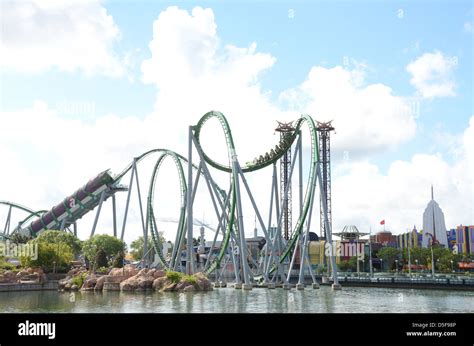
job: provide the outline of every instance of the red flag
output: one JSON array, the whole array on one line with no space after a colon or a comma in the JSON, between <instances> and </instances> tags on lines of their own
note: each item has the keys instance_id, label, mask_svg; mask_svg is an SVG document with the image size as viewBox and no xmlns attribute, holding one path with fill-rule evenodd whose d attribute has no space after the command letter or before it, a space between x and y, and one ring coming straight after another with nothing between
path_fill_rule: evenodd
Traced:
<instances>
[{"instance_id":1,"label":"red flag","mask_svg":"<svg viewBox=\"0 0 474 346\"><path fill-rule=\"evenodd\" d=\"M385 220L383 220L379 223L382 225L386 224L385 223Z\"/></svg>"}]
</instances>

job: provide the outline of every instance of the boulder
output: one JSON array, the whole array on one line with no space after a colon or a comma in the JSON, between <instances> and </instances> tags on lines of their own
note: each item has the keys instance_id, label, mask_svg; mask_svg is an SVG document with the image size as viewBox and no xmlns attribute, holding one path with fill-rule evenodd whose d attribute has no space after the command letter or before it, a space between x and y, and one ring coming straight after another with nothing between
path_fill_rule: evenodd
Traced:
<instances>
[{"instance_id":1,"label":"boulder","mask_svg":"<svg viewBox=\"0 0 474 346\"><path fill-rule=\"evenodd\" d=\"M185 292L191 292L195 291L195 287L192 285L188 286L187 286L182 290Z\"/></svg>"},{"instance_id":2,"label":"boulder","mask_svg":"<svg viewBox=\"0 0 474 346\"><path fill-rule=\"evenodd\" d=\"M37 274L39 273L33 273L31 274L30 274L22 276L20 280L25 281L30 281L39 282L40 278L41 277Z\"/></svg>"},{"instance_id":3,"label":"boulder","mask_svg":"<svg viewBox=\"0 0 474 346\"><path fill-rule=\"evenodd\" d=\"M138 270L132 265L126 265L122 268L114 268L109 272L109 276L121 276L130 277L134 276L138 274Z\"/></svg>"},{"instance_id":4,"label":"boulder","mask_svg":"<svg viewBox=\"0 0 474 346\"><path fill-rule=\"evenodd\" d=\"M71 286L71 290L78 290L78 285L74 284Z\"/></svg>"},{"instance_id":5,"label":"boulder","mask_svg":"<svg viewBox=\"0 0 474 346\"><path fill-rule=\"evenodd\" d=\"M158 278L157 278L153 281L152 288L156 290L160 290L168 283L168 279L165 277L160 277Z\"/></svg>"},{"instance_id":6,"label":"boulder","mask_svg":"<svg viewBox=\"0 0 474 346\"><path fill-rule=\"evenodd\" d=\"M149 273L155 273L155 270L151 271L147 268L144 268L135 275L126 279L126 280L121 282L120 286L122 291L142 290L151 289L153 285L153 281L155 280L154 276Z\"/></svg>"},{"instance_id":7,"label":"boulder","mask_svg":"<svg viewBox=\"0 0 474 346\"><path fill-rule=\"evenodd\" d=\"M88 290L93 290L97 282L97 278L98 279L95 275L96 274L91 274L87 275L82 286L81 290L87 291Z\"/></svg>"},{"instance_id":8,"label":"boulder","mask_svg":"<svg viewBox=\"0 0 474 346\"><path fill-rule=\"evenodd\" d=\"M155 279L164 277L166 274L164 270L156 270L153 274L153 276Z\"/></svg>"},{"instance_id":9,"label":"boulder","mask_svg":"<svg viewBox=\"0 0 474 346\"><path fill-rule=\"evenodd\" d=\"M96 291L101 291L103 288L105 282L108 277L108 275L104 275L97 279L94 289Z\"/></svg>"},{"instance_id":10,"label":"boulder","mask_svg":"<svg viewBox=\"0 0 474 346\"><path fill-rule=\"evenodd\" d=\"M193 284L189 282L185 281L181 281L176 285L175 290L180 291L185 289L186 287L193 286Z\"/></svg>"},{"instance_id":11,"label":"boulder","mask_svg":"<svg viewBox=\"0 0 474 346\"><path fill-rule=\"evenodd\" d=\"M25 276L31 274L26 270L22 270L16 274L17 279L20 279Z\"/></svg>"},{"instance_id":12,"label":"boulder","mask_svg":"<svg viewBox=\"0 0 474 346\"><path fill-rule=\"evenodd\" d=\"M176 288L177 284L172 282L168 282L161 290L163 292L168 292L175 291L175 286Z\"/></svg>"},{"instance_id":13,"label":"boulder","mask_svg":"<svg viewBox=\"0 0 474 346\"><path fill-rule=\"evenodd\" d=\"M196 285L198 289L198 290L207 291L213 290L212 284L211 283L209 279L201 272L199 272L194 275L196 279Z\"/></svg>"},{"instance_id":14,"label":"boulder","mask_svg":"<svg viewBox=\"0 0 474 346\"><path fill-rule=\"evenodd\" d=\"M59 288L64 288L67 283L70 283L72 278L69 276L67 276L67 277L63 279L58 281Z\"/></svg>"}]
</instances>

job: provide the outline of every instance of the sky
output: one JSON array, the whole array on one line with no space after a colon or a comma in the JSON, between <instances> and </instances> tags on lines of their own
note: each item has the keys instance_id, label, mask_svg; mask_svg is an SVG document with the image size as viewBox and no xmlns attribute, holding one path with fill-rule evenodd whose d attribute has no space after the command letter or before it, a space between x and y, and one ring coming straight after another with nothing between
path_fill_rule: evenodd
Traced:
<instances>
[{"instance_id":1,"label":"sky","mask_svg":"<svg viewBox=\"0 0 474 346\"><path fill-rule=\"evenodd\" d=\"M0 90L0 200L13 201L35 209L49 209L106 168L117 174L135 157L152 148L167 148L186 155L188 128L209 110L221 110L229 120L241 164L263 154L277 143L276 120L295 120L305 112L320 121L332 120L336 131L331 134L333 226L335 233L347 225L355 225L362 231L381 230L380 220L386 220L385 227L397 235L414 226L422 228L422 215L434 187L435 198L444 212L448 229L461 224L474 224L474 202L473 7L471 1L213 1L202 2L128 1L1 1ZM177 218L179 208L179 184L171 160L161 170L154 201L161 217ZM268 216L272 169L248 175L249 182L264 219ZM204 129L203 147L209 156L225 160L224 138L215 123ZM214 213L204 186L198 190L195 216L215 226ZM140 236L140 215L135 191L125 237L127 243ZM99 221L98 233L112 234L111 207L108 200ZM146 193L154 158L138 166L143 199ZM91 212L79 222L79 238L87 239L95 215ZM255 214L244 200L245 233L253 234ZM176 224L159 223L167 238L173 241ZM225 186L229 176L214 171L215 178ZM124 208L125 193L118 199L119 219ZM0 206L0 223L4 222L8 209ZM309 145L303 132L304 152L308 156ZM316 221L311 231L319 232ZM25 215L15 210L18 219Z\"/></svg>"}]
</instances>

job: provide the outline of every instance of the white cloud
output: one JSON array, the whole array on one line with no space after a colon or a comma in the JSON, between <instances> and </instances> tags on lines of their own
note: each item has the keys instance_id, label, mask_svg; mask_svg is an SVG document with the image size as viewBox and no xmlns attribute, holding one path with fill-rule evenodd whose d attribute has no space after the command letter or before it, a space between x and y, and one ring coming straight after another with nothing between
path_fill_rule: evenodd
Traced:
<instances>
[{"instance_id":1,"label":"white cloud","mask_svg":"<svg viewBox=\"0 0 474 346\"><path fill-rule=\"evenodd\" d=\"M406 69L411 75L410 83L417 89L417 91L423 98L430 99L437 97L455 96L455 89L456 85L454 79L453 72L457 64L457 56L447 57L441 51L436 51L433 53L426 53L407 65Z\"/></svg>"},{"instance_id":2,"label":"white cloud","mask_svg":"<svg viewBox=\"0 0 474 346\"><path fill-rule=\"evenodd\" d=\"M64 71L82 70L87 74L101 73L110 76L118 76L124 73L124 64L114 51L113 46L120 38L120 31L114 22L113 18L101 4L99 0L77 1L54 1L26 0L24 1L2 1L0 10L2 23L1 42L0 49L1 53L0 66L5 69L29 73L35 73L54 68Z\"/></svg>"},{"instance_id":3,"label":"white cloud","mask_svg":"<svg viewBox=\"0 0 474 346\"><path fill-rule=\"evenodd\" d=\"M9 170L0 169L0 181L13 182L0 185L0 199L8 199L36 208L49 208L102 170L110 168L116 173L126 166L132 158L152 148L168 148L186 155L188 126L195 124L204 113L212 109L221 111L228 117L241 164L265 152L276 144L278 136L274 131L276 120L294 120L300 113L307 112L319 120L333 119L338 133L331 138L336 150L350 150L351 158L358 155L364 159L371 152L392 148L415 135L416 125L408 100L394 95L388 86L380 84L364 85L364 67L360 65L351 71L338 67L330 68L314 67L301 85L284 93L282 97L292 102L295 110L283 111L271 101L269 93L262 90L259 80L260 75L272 67L277 59L270 54L258 52L256 43L249 43L248 48L223 44L217 34L217 28L212 10L196 8L190 13L173 7L161 13L153 26L153 38L150 43L151 57L142 63L143 81L157 86L157 97L153 112L142 118L132 116L123 118L108 113L94 119L61 115L61 111L38 100L31 108L0 113L0 157L6 158ZM387 177L379 172L377 167L364 161L356 162L346 170L335 167L333 190L335 224L354 223L363 227L367 215L378 218L391 203L411 205L407 198L421 205L426 201L418 195L425 193L425 183L439 185L439 196L444 195L441 182L459 178L459 184L465 184L465 170L451 168L439 158L421 155L410 162L394 163ZM161 217L174 217L178 208L178 183L172 165L164 165L156 196L167 196L157 202ZM246 176L264 216L269 203L271 169ZM217 126L211 123L203 131L203 147L210 156L222 162L226 160L224 138ZM196 197L195 216L210 222L216 219L204 185ZM129 242L141 233L136 191L132 198L131 213L125 239ZM142 197L146 198L150 173L154 163L152 159L139 167ZM415 223L422 211L410 214L392 207L393 214L385 217L409 223ZM97 232L111 232L110 203L104 208ZM94 216L92 211L79 224L80 237L84 239L89 235ZM248 233L252 234L254 215L245 199L244 216ZM466 157L471 157L469 164L473 166L471 136L474 126L471 119L471 127L465 134ZM407 178L404 174L408 171L420 174L427 166L432 174L440 171L440 177L432 176L426 181L415 175ZM212 172L222 188L228 185L228 175ZM165 225L167 239L174 239L176 225ZM121 193L118 202L118 211L123 210L126 195ZM409 191L412 187L418 194L397 193L397 188ZM381 201L380 210L370 213L375 201ZM466 202L464 194L452 197ZM379 196L387 186L390 194ZM447 214L445 202L439 201ZM462 206L458 213L467 210ZM409 182L402 186L403 179Z\"/></svg>"},{"instance_id":4,"label":"white cloud","mask_svg":"<svg viewBox=\"0 0 474 346\"><path fill-rule=\"evenodd\" d=\"M473 22L467 21L466 21L463 26L465 32L469 33L473 33L474 31L474 27L472 23Z\"/></svg>"},{"instance_id":5,"label":"white cloud","mask_svg":"<svg viewBox=\"0 0 474 346\"><path fill-rule=\"evenodd\" d=\"M312 114L315 119L322 121L333 120L333 124L336 129L336 134L332 136L332 144L334 149L338 151L348 151L352 158L364 156L374 152L394 148L401 143L408 140L414 136L416 130L415 115L410 100L394 95L390 87L382 84L372 84L364 86L364 68L362 64L352 70L348 70L338 66L332 68L316 67L312 68L306 80L299 87L283 92L280 96L280 100L289 104L291 108Z\"/></svg>"},{"instance_id":6,"label":"white cloud","mask_svg":"<svg viewBox=\"0 0 474 346\"><path fill-rule=\"evenodd\" d=\"M430 198L430 186L434 184L435 198L443 209L448 229L461 224L472 224L474 220L474 176L466 173L473 170L474 164L474 155L472 139L474 132L474 117L471 117L469 127L465 131L463 136L462 153L454 164L449 164L439 155L415 154L410 161L396 161L391 164L386 174L382 173L376 165L368 162L340 165L334 170L333 187L333 210L335 217L334 229L340 229L347 224L354 224L364 231L368 230L371 225L374 232L380 229L379 221L386 218L386 228L396 234L404 232L415 225L420 229L422 225L422 214Z\"/></svg>"}]
</instances>

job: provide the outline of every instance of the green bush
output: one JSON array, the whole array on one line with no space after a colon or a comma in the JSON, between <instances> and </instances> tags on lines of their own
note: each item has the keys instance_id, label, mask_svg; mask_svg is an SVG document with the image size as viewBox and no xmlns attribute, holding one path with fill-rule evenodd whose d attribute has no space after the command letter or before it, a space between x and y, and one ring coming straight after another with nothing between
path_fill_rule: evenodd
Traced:
<instances>
[{"instance_id":1,"label":"green bush","mask_svg":"<svg viewBox=\"0 0 474 346\"><path fill-rule=\"evenodd\" d=\"M98 268L96 271L96 273L103 274L108 274L110 270L108 267L103 266L103 267Z\"/></svg>"},{"instance_id":2,"label":"green bush","mask_svg":"<svg viewBox=\"0 0 474 346\"><path fill-rule=\"evenodd\" d=\"M180 282L184 275L182 273L173 271L167 271L166 274L167 279L168 279L174 283L176 283Z\"/></svg>"},{"instance_id":3,"label":"green bush","mask_svg":"<svg viewBox=\"0 0 474 346\"><path fill-rule=\"evenodd\" d=\"M40 242L46 243L53 244L63 243L69 245L74 255L78 255L81 251L82 245L80 240L74 235L70 233L65 231L51 230L47 230L40 233L36 239Z\"/></svg>"},{"instance_id":4,"label":"green bush","mask_svg":"<svg viewBox=\"0 0 474 346\"><path fill-rule=\"evenodd\" d=\"M81 274L74 277L73 277L71 281L73 285L75 285L74 284L78 286L78 288L81 288L84 282L86 277L87 277L87 273L85 272Z\"/></svg>"},{"instance_id":5,"label":"green bush","mask_svg":"<svg viewBox=\"0 0 474 346\"><path fill-rule=\"evenodd\" d=\"M197 283L196 278L192 275L184 275L183 278L184 281L189 283L193 284L193 285Z\"/></svg>"},{"instance_id":6,"label":"green bush","mask_svg":"<svg viewBox=\"0 0 474 346\"><path fill-rule=\"evenodd\" d=\"M73 259L73 252L71 248L68 244L64 243L54 243L38 242L37 240L33 240L28 243L36 242L38 245L38 255L36 259L29 257L21 257L20 260L22 266L28 267L42 267L45 272L54 270L58 271L65 271L70 267L70 263Z\"/></svg>"},{"instance_id":7,"label":"green bush","mask_svg":"<svg viewBox=\"0 0 474 346\"><path fill-rule=\"evenodd\" d=\"M119 252L115 257L112 262L112 267L115 268L121 268L123 267L124 259L124 254L123 252Z\"/></svg>"},{"instance_id":8,"label":"green bush","mask_svg":"<svg viewBox=\"0 0 474 346\"><path fill-rule=\"evenodd\" d=\"M16 265L13 264L5 261L0 261L0 269L7 270L12 270L16 269Z\"/></svg>"},{"instance_id":9,"label":"green bush","mask_svg":"<svg viewBox=\"0 0 474 346\"><path fill-rule=\"evenodd\" d=\"M94 236L83 243L82 249L87 261L89 261L90 265L94 268L105 266L107 266L110 259L120 253L126 253L126 244L118 238L103 234Z\"/></svg>"}]
</instances>

